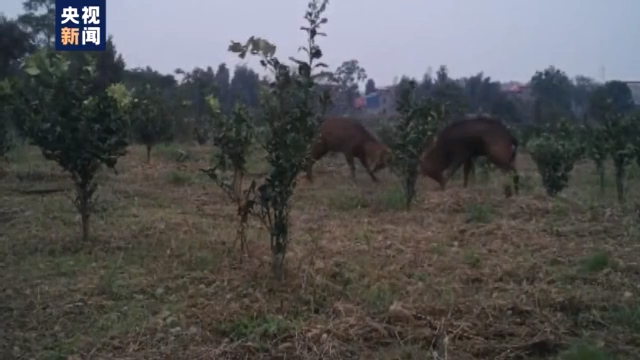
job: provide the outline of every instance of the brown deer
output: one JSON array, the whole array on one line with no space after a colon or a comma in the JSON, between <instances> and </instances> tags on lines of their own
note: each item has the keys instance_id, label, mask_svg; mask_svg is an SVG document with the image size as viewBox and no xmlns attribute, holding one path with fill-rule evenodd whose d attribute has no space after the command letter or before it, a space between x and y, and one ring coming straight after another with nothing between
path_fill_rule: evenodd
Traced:
<instances>
[{"instance_id":1,"label":"brown deer","mask_svg":"<svg viewBox=\"0 0 640 360\"><path fill-rule=\"evenodd\" d=\"M320 127L320 136L316 138L311 150L311 161L307 168L307 179L312 183L312 168L315 162L319 160L329 152L343 153L349 166L352 179L355 179L355 171L354 158L358 159L374 182L379 182L374 173L388 165L389 149L366 130L364 126L352 119L344 117L332 117L324 120Z\"/></svg>"},{"instance_id":2,"label":"brown deer","mask_svg":"<svg viewBox=\"0 0 640 360\"><path fill-rule=\"evenodd\" d=\"M442 191L452 175L463 165L464 175L464 188L468 183L468 177L474 166L474 159L481 156L486 156L488 161L504 171L513 173L513 181L515 193L518 194L519 188L519 175L515 167L515 161L518 145L518 141L502 122L497 118L485 115L480 115L463 119L449 124L442 129L437 136L434 144L426 151L421 160L420 167L421 173L431 178L439 183ZM510 189L504 189L507 196L511 193ZM443 173L449 168L448 174Z\"/></svg>"}]
</instances>

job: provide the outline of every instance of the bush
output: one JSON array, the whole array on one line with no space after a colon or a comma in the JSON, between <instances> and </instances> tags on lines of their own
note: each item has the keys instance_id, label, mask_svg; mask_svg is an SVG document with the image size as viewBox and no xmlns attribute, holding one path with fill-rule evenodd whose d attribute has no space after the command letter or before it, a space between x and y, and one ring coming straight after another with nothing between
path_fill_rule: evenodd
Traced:
<instances>
[{"instance_id":1,"label":"bush","mask_svg":"<svg viewBox=\"0 0 640 360\"><path fill-rule=\"evenodd\" d=\"M405 205L408 210L416 193L415 186L419 174L418 169L419 161L428 141L435 133L435 126L443 116L443 108L435 105L431 99L415 100L415 93L416 85L415 81L409 81L400 91L397 103L397 109L401 117L393 129L390 149L392 154L391 170L401 178L405 197Z\"/></svg>"},{"instance_id":2,"label":"bush","mask_svg":"<svg viewBox=\"0 0 640 360\"><path fill-rule=\"evenodd\" d=\"M239 105L235 106L231 116L225 116L220 112L218 101L211 95L207 100L212 119L215 119L213 135L213 144L217 150L212 159L213 166L208 169L201 169L237 204L240 223L235 241L240 240L242 251L248 251L246 241L245 228L250 209L246 206L250 192L242 192L242 183L246 170L247 159L254 137L254 130L252 124L252 119L246 107ZM229 178L228 174L229 170L234 174Z\"/></svg>"},{"instance_id":3,"label":"bush","mask_svg":"<svg viewBox=\"0 0 640 360\"><path fill-rule=\"evenodd\" d=\"M566 121L560 121L554 132L550 129L532 138L527 145L528 148L540 174L544 188L549 196L555 196L568 186L570 175L575 163L579 160L582 155L582 148L575 136L576 132L572 125Z\"/></svg>"},{"instance_id":4,"label":"bush","mask_svg":"<svg viewBox=\"0 0 640 360\"><path fill-rule=\"evenodd\" d=\"M73 201L81 217L82 227L82 240L87 241L89 237L89 220L94 206L94 195L98 186L96 175L103 164L113 169L119 157L125 154L128 124L124 106L124 99L114 95L114 91L94 92L95 68L93 64L83 68L81 74L73 74L68 70L69 62L63 56L40 52L26 59L25 78L14 84L12 102L12 115L25 119L25 129L31 141L40 148L45 159L55 161L70 175L75 184L76 195ZM91 59L87 57L89 64Z\"/></svg>"},{"instance_id":5,"label":"bush","mask_svg":"<svg viewBox=\"0 0 640 360\"><path fill-rule=\"evenodd\" d=\"M7 81L2 81L0 84L0 104L0 159L4 158L12 148L14 144L12 137L12 128L10 124L10 108L8 105L11 99L11 92L10 83Z\"/></svg>"},{"instance_id":6,"label":"bush","mask_svg":"<svg viewBox=\"0 0 640 360\"><path fill-rule=\"evenodd\" d=\"M154 91L148 85L135 93L135 98L131 103L129 107L129 113L131 118L133 134L137 140L146 146L146 160L148 164L151 159L151 152L154 146L163 141L172 141L174 132L171 113L166 101L158 91Z\"/></svg>"},{"instance_id":7,"label":"bush","mask_svg":"<svg viewBox=\"0 0 640 360\"><path fill-rule=\"evenodd\" d=\"M624 183L627 168L637 156L640 145L639 126L640 117L629 115L615 114L605 116L598 125L587 124L585 127L585 133L584 140L586 153L590 159L594 162L599 176L599 185L601 193L604 193L605 185L605 162L609 156L613 161L614 167L617 198L619 202L624 202Z\"/></svg>"},{"instance_id":8,"label":"bush","mask_svg":"<svg viewBox=\"0 0 640 360\"><path fill-rule=\"evenodd\" d=\"M594 146L596 141L602 143L597 145L602 147L600 151L604 153L608 152L614 162L617 196L620 203L624 202L624 180L628 166L636 155L639 143L638 138L639 133L638 116L633 116L634 105L631 92L625 83L618 81L610 81L598 87L591 93L589 101L589 111L591 116L601 124L601 133L599 138L592 141L590 146ZM603 172L600 179L604 179Z\"/></svg>"},{"instance_id":9,"label":"bush","mask_svg":"<svg viewBox=\"0 0 640 360\"><path fill-rule=\"evenodd\" d=\"M305 16L308 26L301 28L307 35L307 46L300 48L308 55L306 60L291 59L296 65L294 71L275 57L276 46L261 38L252 37L244 44L234 41L229 47L229 51L236 53L243 59L247 53L260 56L262 65L271 72L275 80L270 84L269 89L261 93L261 104L265 127L263 146L267 152L267 161L270 166L270 171L263 184L258 187L246 206L251 205L251 213L259 217L269 229L274 275L282 280L284 261L289 241L289 223L290 201L296 186L296 178L309 162L311 144L318 131L318 126L322 115L315 113L318 92L314 82L314 70L327 65L317 62L323 55L321 49L316 43L317 36L325 36L318 29L328 21L322 15L326 9L328 0L310 0ZM326 110L327 100L326 96L321 96L320 102ZM255 181L250 188L251 192L255 187Z\"/></svg>"},{"instance_id":10,"label":"bush","mask_svg":"<svg viewBox=\"0 0 640 360\"><path fill-rule=\"evenodd\" d=\"M640 117L629 115L616 115L608 117L604 124L605 135L608 140L608 150L614 164L616 188L618 201L624 203L624 182L626 174L626 170L635 157L638 140L638 121L640 121Z\"/></svg>"},{"instance_id":11,"label":"bush","mask_svg":"<svg viewBox=\"0 0 640 360\"><path fill-rule=\"evenodd\" d=\"M597 173L599 177L599 187L601 194L604 194L605 188L605 163L609 153L609 140L603 126L595 125L587 123L584 128L583 137L585 145L585 152L587 157L592 160L596 168Z\"/></svg>"}]
</instances>

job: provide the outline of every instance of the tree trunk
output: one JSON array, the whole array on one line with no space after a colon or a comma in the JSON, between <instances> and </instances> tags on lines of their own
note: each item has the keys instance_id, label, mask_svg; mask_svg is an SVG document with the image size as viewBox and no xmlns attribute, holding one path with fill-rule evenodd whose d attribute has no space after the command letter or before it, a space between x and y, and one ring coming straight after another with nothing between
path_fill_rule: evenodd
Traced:
<instances>
[{"instance_id":1,"label":"tree trunk","mask_svg":"<svg viewBox=\"0 0 640 360\"><path fill-rule=\"evenodd\" d=\"M233 193L237 200L239 200L243 198L242 190L242 186L243 174L241 170L237 169L234 170L233 183Z\"/></svg>"},{"instance_id":2,"label":"tree trunk","mask_svg":"<svg viewBox=\"0 0 640 360\"><path fill-rule=\"evenodd\" d=\"M89 230L90 226L89 223L90 215L88 210L84 210L81 214L82 237L82 242L88 242L89 240Z\"/></svg>"},{"instance_id":3,"label":"tree trunk","mask_svg":"<svg viewBox=\"0 0 640 360\"><path fill-rule=\"evenodd\" d=\"M285 254L283 253L278 254L274 253L272 257L272 271L275 278L279 281L284 281L284 262Z\"/></svg>"},{"instance_id":4,"label":"tree trunk","mask_svg":"<svg viewBox=\"0 0 640 360\"><path fill-rule=\"evenodd\" d=\"M627 159L624 155L619 154L614 157L615 179L616 186L617 196L619 203L624 203L624 186L625 170Z\"/></svg>"},{"instance_id":5,"label":"tree trunk","mask_svg":"<svg viewBox=\"0 0 640 360\"><path fill-rule=\"evenodd\" d=\"M405 198L405 210L408 211L411 209L411 205L416 193L415 188L415 186L417 178L413 178L413 174L410 174L406 180L405 181L403 188L404 188Z\"/></svg>"},{"instance_id":6,"label":"tree trunk","mask_svg":"<svg viewBox=\"0 0 640 360\"><path fill-rule=\"evenodd\" d=\"M151 159L151 154L152 146L150 145L146 145L146 159L147 163L150 163Z\"/></svg>"},{"instance_id":7,"label":"tree trunk","mask_svg":"<svg viewBox=\"0 0 640 360\"><path fill-rule=\"evenodd\" d=\"M616 183L616 187L617 195L619 203L624 203L625 199L624 198L624 178L625 172L624 165L622 164L616 164L616 177L615 175Z\"/></svg>"},{"instance_id":8,"label":"tree trunk","mask_svg":"<svg viewBox=\"0 0 640 360\"><path fill-rule=\"evenodd\" d=\"M82 241L85 242L89 241L90 223L90 219L92 208L92 204L91 199L96 189L96 185L92 183L92 176L88 176L76 184L76 199L74 200L74 204L80 215L81 219L82 237Z\"/></svg>"},{"instance_id":9,"label":"tree trunk","mask_svg":"<svg viewBox=\"0 0 640 360\"><path fill-rule=\"evenodd\" d=\"M274 216L273 227L271 231L272 268L274 277L280 281L284 281L284 259L285 259L288 241L288 222L287 215L282 211L278 211Z\"/></svg>"},{"instance_id":10,"label":"tree trunk","mask_svg":"<svg viewBox=\"0 0 640 360\"><path fill-rule=\"evenodd\" d=\"M605 171L604 164L600 163L602 164L597 164L597 169L599 177L599 181L600 193L602 195L604 195L605 191Z\"/></svg>"}]
</instances>

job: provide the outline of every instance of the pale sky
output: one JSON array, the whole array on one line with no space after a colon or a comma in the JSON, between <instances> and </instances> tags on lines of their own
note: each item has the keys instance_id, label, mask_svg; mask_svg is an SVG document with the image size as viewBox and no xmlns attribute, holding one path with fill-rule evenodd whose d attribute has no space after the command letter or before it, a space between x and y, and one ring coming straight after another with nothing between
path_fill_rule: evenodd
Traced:
<instances>
[{"instance_id":1,"label":"pale sky","mask_svg":"<svg viewBox=\"0 0 640 360\"><path fill-rule=\"evenodd\" d=\"M395 0L331 0L326 15L330 20L323 29L329 36L318 41L327 57L323 59L333 70L344 60L357 59L379 86L389 85L394 77L404 75L421 78L430 65L435 71L440 64L446 64L453 77L468 76L481 71L497 80L527 81L537 71L552 64L573 76L581 74L602 80L601 67L605 67L605 79L640 80L640 26L638 22L639 0ZM196 66L216 66L225 61L231 68L240 62L232 54L225 52L230 40L244 41L251 35L262 36L278 45L277 55L284 59L296 54L297 48L304 43L304 33L298 30L303 23L306 0L107 0L107 31L113 35L118 50L123 54L128 67L150 66L161 72L171 72L178 67L189 70ZM0 10L11 17L21 12L22 0L3 0ZM257 69L257 60L250 60L249 65Z\"/></svg>"}]
</instances>

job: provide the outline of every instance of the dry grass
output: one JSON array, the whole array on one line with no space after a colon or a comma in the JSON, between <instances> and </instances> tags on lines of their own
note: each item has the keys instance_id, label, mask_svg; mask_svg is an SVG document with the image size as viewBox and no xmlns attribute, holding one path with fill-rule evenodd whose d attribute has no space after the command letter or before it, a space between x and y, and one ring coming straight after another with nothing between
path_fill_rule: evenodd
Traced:
<instances>
[{"instance_id":1,"label":"dry grass","mask_svg":"<svg viewBox=\"0 0 640 360\"><path fill-rule=\"evenodd\" d=\"M71 187L67 178L32 149L16 152L0 186L0 324L0 359L266 359L586 359L633 358L640 352L640 224L635 204L640 200L636 170L631 174L628 206L616 206L612 188L604 199L599 197L591 165L578 165L570 189L558 200L545 198L529 158L522 156L519 164L526 177L522 195L508 199L503 198L500 173L492 173L487 181L479 177L467 190L455 179L444 193L430 181L421 179L418 199L411 212L402 211L402 197L391 174L382 174L382 184L374 185L360 168L357 186L350 183L342 157L328 159L317 166L314 184L301 180L294 200L292 246L287 258L287 279L283 284L271 280L267 232L252 222L249 230L250 256L240 260L238 251L228 249L234 238L234 209L219 190L196 170L207 163L207 148L192 148L180 153L174 146L157 150L151 165L144 164L144 150L137 148L118 165L119 175L104 172L97 213L92 224L95 246L76 247L80 226L67 192L25 195L16 190ZM256 172L264 171L264 164L252 164Z\"/></svg>"}]
</instances>

